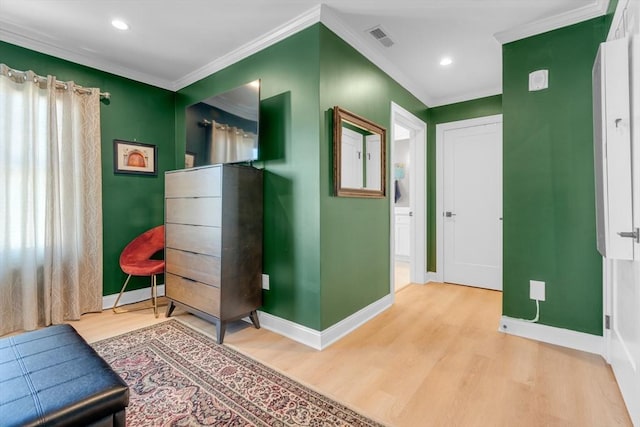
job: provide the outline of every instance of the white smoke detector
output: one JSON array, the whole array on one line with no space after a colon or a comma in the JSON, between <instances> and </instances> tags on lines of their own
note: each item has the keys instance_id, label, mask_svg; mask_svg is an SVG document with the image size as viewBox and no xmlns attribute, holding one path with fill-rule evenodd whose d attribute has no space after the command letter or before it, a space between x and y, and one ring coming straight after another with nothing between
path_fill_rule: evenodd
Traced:
<instances>
[{"instance_id":1,"label":"white smoke detector","mask_svg":"<svg viewBox=\"0 0 640 427\"><path fill-rule=\"evenodd\" d=\"M544 69L543 70L539 70L529 73L529 91L537 91L542 90L548 88L548 70Z\"/></svg>"}]
</instances>

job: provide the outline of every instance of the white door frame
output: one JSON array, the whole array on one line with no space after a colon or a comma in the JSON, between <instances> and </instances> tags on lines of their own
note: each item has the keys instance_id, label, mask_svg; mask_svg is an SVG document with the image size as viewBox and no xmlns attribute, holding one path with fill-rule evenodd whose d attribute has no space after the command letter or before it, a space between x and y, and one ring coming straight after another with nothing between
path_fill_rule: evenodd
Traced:
<instances>
[{"instance_id":1,"label":"white door frame","mask_svg":"<svg viewBox=\"0 0 640 427\"><path fill-rule=\"evenodd\" d=\"M427 240L426 219L426 148L427 124L402 107L392 102L391 106L390 135L390 146L389 150L390 156L389 188L390 210L390 294L394 296L395 266L395 218L394 211L395 189L393 184L393 146L395 139L394 123L398 123L412 131L412 137L410 141L410 155L412 161L410 175L410 198L413 209L411 241L410 246L411 265L410 280L415 283L426 283L426 244Z\"/></svg>"},{"instance_id":2,"label":"white door frame","mask_svg":"<svg viewBox=\"0 0 640 427\"><path fill-rule=\"evenodd\" d=\"M436 269L435 280L441 282L444 280L444 223L443 219L444 165L444 135L446 131L496 123L502 123L502 114L494 115L445 123L436 125L436 229Z\"/></svg>"}]
</instances>

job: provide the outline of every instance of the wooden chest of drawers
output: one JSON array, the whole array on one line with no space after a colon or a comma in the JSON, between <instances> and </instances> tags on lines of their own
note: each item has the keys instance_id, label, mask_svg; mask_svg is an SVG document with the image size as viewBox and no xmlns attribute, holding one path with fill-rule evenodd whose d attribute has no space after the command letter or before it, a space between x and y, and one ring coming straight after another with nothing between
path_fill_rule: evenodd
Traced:
<instances>
[{"instance_id":1,"label":"wooden chest of drawers","mask_svg":"<svg viewBox=\"0 0 640 427\"><path fill-rule=\"evenodd\" d=\"M166 295L170 301L167 311L169 317L177 305L216 324L218 343L222 343L227 322L249 316L256 327L260 327L256 313L262 302L261 278L262 270L262 200L262 170L240 165L216 165L197 168L165 172L165 258L166 268L165 283Z\"/></svg>"}]
</instances>

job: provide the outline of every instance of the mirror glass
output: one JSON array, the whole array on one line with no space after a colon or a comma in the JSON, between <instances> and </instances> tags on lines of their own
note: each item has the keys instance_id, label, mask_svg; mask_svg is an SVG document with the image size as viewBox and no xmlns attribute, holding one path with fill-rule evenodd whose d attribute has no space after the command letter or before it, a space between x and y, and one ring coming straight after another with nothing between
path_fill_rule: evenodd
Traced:
<instances>
[{"instance_id":1,"label":"mirror glass","mask_svg":"<svg viewBox=\"0 0 640 427\"><path fill-rule=\"evenodd\" d=\"M209 97L186 108L186 143L185 168L214 164L244 162L258 160L259 99L260 80L257 80L226 92Z\"/></svg>"},{"instance_id":2,"label":"mirror glass","mask_svg":"<svg viewBox=\"0 0 640 427\"><path fill-rule=\"evenodd\" d=\"M333 148L334 162L334 195L345 197L357 197L380 198L385 197L385 150L386 132L384 128L368 120L336 106L334 110Z\"/></svg>"}]
</instances>

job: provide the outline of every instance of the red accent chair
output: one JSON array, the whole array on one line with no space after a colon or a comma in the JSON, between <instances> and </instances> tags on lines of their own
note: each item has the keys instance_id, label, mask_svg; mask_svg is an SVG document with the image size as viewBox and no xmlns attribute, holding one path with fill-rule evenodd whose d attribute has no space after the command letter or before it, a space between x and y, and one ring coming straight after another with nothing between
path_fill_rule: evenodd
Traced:
<instances>
[{"instance_id":1,"label":"red accent chair","mask_svg":"<svg viewBox=\"0 0 640 427\"><path fill-rule=\"evenodd\" d=\"M156 275L164 273L165 265L165 260L150 259L156 253L164 249L165 238L164 225L160 225L149 230L138 236L125 247L120 256L119 263L121 268L128 276L113 307L113 311L116 313L126 312L128 310L117 309L118 303L132 275L133 276L151 276L151 297L153 301L154 315L158 318L157 303L157 285Z\"/></svg>"}]
</instances>

